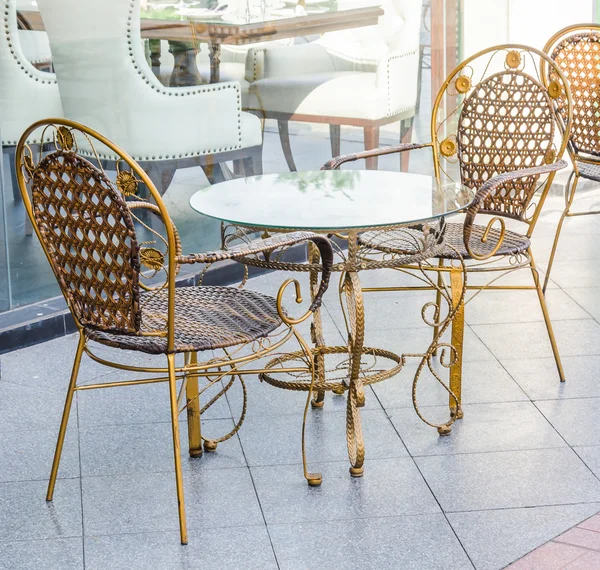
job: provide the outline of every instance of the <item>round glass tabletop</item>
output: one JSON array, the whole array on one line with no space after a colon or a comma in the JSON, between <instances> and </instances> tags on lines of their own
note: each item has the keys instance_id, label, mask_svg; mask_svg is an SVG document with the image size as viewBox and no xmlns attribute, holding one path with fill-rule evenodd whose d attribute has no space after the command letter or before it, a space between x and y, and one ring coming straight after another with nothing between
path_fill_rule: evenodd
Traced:
<instances>
[{"instance_id":1,"label":"round glass tabletop","mask_svg":"<svg viewBox=\"0 0 600 570\"><path fill-rule=\"evenodd\" d=\"M474 191L452 181L440 181L430 176L408 173L385 171L352 171L330 170L261 175L235 179L204 188L193 195L190 200L191 207L203 215L238 225L293 230L340 230L382 227L421 222L462 210L472 202Z\"/></svg>"}]
</instances>

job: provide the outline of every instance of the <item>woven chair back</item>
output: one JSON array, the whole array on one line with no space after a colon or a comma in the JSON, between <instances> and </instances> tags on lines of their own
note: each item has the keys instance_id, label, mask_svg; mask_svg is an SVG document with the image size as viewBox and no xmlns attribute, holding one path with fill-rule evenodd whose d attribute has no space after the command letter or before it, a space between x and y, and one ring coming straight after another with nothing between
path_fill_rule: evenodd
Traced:
<instances>
[{"instance_id":1,"label":"woven chair back","mask_svg":"<svg viewBox=\"0 0 600 570\"><path fill-rule=\"evenodd\" d=\"M557 33L546 45L544 50L559 67L569 82L572 101L573 121L570 138L570 149L572 153L600 156L600 26L587 24L583 26L572 26ZM560 95L559 100L561 113L565 115L568 109L565 93ZM551 71L548 79L554 79Z\"/></svg>"},{"instance_id":2,"label":"woven chair back","mask_svg":"<svg viewBox=\"0 0 600 570\"><path fill-rule=\"evenodd\" d=\"M78 325L115 333L142 334L141 290L168 290L175 269L169 270L169 262L180 250L177 236L156 190L147 176L135 162L104 137L81 125L65 120L50 119L33 124L23 136L17 147L16 159L21 167L18 173L18 181L26 208L65 298ZM98 147L118 155L116 182L112 182L101 167L101 161L82 157L78 151L78 140L82 141L86 156ZM172 231L162 236L135 214L135 208L140 208L169 222ZM167 277L151 287L144 285L142 269L149 269L154 274L163 271ZM54 141L45 145L45 153L34 153L25 138ZM134 222L138 222L138 228L156 235L156 239L139 243ZM146 185L156 205L135 195L142 182ZM167 318L166 314L161 329L153 334L167 335ZM159 241L165 252L156 247L144 247Z\"/></svg>"},{"instance_id":3,"label":"woven chair back","mask_svg":"<svg viewBox=\"0 0 600 570\"><path fill-rule=\"evenodd\" d=\"M558 67L541 52L525 46L499 46L484 51L468 59L453 71L443 85L434 104L431 127L436 175L456 180L473 189L477 189L490 178L505 173L555 162L565 151L569 117L559 122L558 95L564 93L569 102L568 86ZM540 180L539 174L505 183L489 196L480 212L512 218L532 224L537 217L536 213L545 198L552 176ZM545 83L541 76L541 61L551 66L554 74L552 83ZM540 190L542 196L534 204L533 197Z\"/></svg>"}]
</instances>

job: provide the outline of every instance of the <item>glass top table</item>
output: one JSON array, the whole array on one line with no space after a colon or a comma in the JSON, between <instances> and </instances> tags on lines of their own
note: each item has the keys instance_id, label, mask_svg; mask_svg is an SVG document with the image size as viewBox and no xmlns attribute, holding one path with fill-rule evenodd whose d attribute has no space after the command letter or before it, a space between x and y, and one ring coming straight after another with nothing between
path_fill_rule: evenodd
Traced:
<instances>
[{"instance_id":1,"label":"glass top table","mask_svg":"<svg viewBox=\"0 0 600 570\"><path fill-rule=\"evenodd\" d=\"M323 170L323 171L271 174L235 179L208 187L194 194L190 200L191 207L203 215L241 226L284 230L341 231L353 229L380 228L421 223L463 210L473 199L472 190L454 182L438 180L431 176L387 171L357 171Z\"/></svg>"},{"instance_id":2,"label":"glass top table","mask_svg":"<svg viewBox=\"0 0 600 570\"><path fill-rule=\"evenodd\" d=\"M190 205L196 212L223 221L223 247L235 247L238 239L246 243L256 238L258 230L266 240L275 232L308 231L335 235L338 241L334 243L335 259L333 270L339 272L339 299L347 334L347 344L333 347L325 341L320 310L313 311L310 332L315 373L312 378L278 372L282 365L299 367L305 354L291 351L268 362L260 375L261 380L280 388L307 391L314 408L322 407L326 391L347 395L346 408L347 441L351 475L357 477L363 474L364 448L359 408L365 405L365 386L391 378L400 372L409 358L419 358L413 382L413 405L420 418L444 435L450 432L450 425L461 415L459 375L462 364L462 339L454 331L462 331L465 286L463 260L459 260L449 269L451 285L449 290L435 271L440 269L436 257L443 249L444 216L463 211L472 203L474 191L452 181L441 181L431 176L400 172L324 170L320 171L262 175L231 180L199 190L190 198ZM426 303L422 310L423 321L433 329L433 339L424 353L401 354L366 345L363 291L387 290L385 287L362 287L359 272L384 268L415 274L424 286L416 288L436 290L436 301ZM423 370L429 370L449 393L450 418L442 423L433 423L425 418L417 405L416 385ZM249 255L237 260L245 265L285 271L308 272L312 299L317 294L321 267L318 249L309 243L307 261L303 263L286 261L285 250L265 256ZM370 234L383 239L406 239L407 248L393 251L372 247ZM432 364L432 359L439 349L441 366L450 369L450 388L441 379ZM452 345L441 341L442 336L452 323ZM282 289L295 280L287 279ZM448 351L454 355L448 360Z\"/></svg>"}]
</instances>

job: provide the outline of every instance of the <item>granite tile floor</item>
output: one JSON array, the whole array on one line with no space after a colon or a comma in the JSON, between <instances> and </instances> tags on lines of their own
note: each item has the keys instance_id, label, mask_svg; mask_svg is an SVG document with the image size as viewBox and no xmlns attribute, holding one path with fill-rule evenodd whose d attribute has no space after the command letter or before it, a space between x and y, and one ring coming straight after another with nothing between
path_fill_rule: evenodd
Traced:
<instances>
[{"instance_id":1,"label":"granite tile floor","mask_svg":"<svg viewBox=\"0 0 600 570\"><path fill-rule=\"evenodd\" d=\"M464 377L464 417L445 439L418 419L412 408L411 384L417 363L410 361L398 376L367 390L367 404L362 413L366 448L365 475L359 479L350 478L346 459L344 396L328 395L324 409L310 411L308 434L310 468L324 473L322 487L310 489L303 480L300 447L303 395L285 392L250 379L247 418L239 434L200 459L183 458L190 545L179 545L167 391L164 384L79 393L74 403L54 503L43 500L76 338L71 336L0 356L0 568L5 569L276 569L398 568L495 570L507 566L600 511L600 309L597 261L600 254L600 217L568 220L548 300L568 382L560 385L534 292L484 293L467 305ZM367 343L401 352L426 349L430 332L417 316L429 294L387 293L366 297ZM575 541L577 531L543 548L559 569L577 559L578 567L599 568L597 552ZM206 414L204 430L215 435L228 428L240 410L240 392L233 390ZM417 394L426 418L441 419L447 412L445 394L431 378L423 378ZM551 198L534 241L544 267L561 201ZM330 343L344 342L341 314L333 290L325 299L325 331ZM248 287L274 294L283 276L272 273L252 279ZM87 360L81 371L85 382L118 376ZM538 554L519 561L519 568L548 568ZM365 282L389 284L394 277L384 272L365 275ZM150 362L153 358L132 353L127 360ZM187 431L183 417L181 431L184 450Z\"/></svg>"}]
</instances>

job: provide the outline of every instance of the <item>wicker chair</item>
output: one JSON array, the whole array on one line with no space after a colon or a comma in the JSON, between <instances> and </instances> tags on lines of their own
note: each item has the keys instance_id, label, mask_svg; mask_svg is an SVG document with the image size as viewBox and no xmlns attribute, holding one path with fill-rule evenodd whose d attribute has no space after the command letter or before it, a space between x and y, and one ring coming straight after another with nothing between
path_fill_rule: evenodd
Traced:
<instances>
[{"instance_id":1,"label":"wicker chair","mask_svg":"<svg viewBox=\"0 0 600 570\"><path fill-rule=\"evenodd\" d=\"M546 273L543 289L547 287L561 232L565 218L600 213L598 209L587 211L571 211L579 179L600 182L600 118L598 114L597 103L600 96L598 89L600 78L600 25L585 24L570 26L559 31L547 42L544 50L559 67L569 82L571 89L573 121L569 142L567 149L573 165L573 170L565 187L565 207L559 221ZM562 93L558 100L562 101L561 111L565 118L570 106ZM552 79L551 72L548 79Z\"/></svg>"},{"instance_id":2,"label":"wicker chair","mask_svg":"<svg viewBox=\"0 0 600 570\"><path fill-rule=\"evenodd\" d=\"M568 164L560 158L566 148L571 119L569 86L557 65L543 53L527 46L514 45L489 48L469 58L456 68L445 81L434 103L431 122L432 141L426 144L401 145L337 158L327 163L324 168L338 168L344 163L383 154L407 152L414 149L427 148L432 149L435 174L457 180L477 192L464 220L447 224L445 237L446 249L439 257L438 276L440 283L454 260L461 258L468 260L467 275L490 272L493 277L487 284L468 284L467 289L477 294L485 289L508 290L533 290L537 292L561 381L565 378L533 255L530 239L556 171ZM362 235L362 244L390 255L406 254L401 241L393 232L367 232ZM497 278L521 268L530 269L533 279L533 285L497 285ZM457 358L462 358L464 315L458 314L453 323L452 342ZM553 74L553 81L547 86L539 75L540 61L544 61ZM451 390L460 397L460 366L451 380ZM514 230L505 227L510 220L519 227ZM389 287L388 290L405 290L411 287ZM483 225L474 223L486 215ZM414 228L417 237L421 230ZM554 140L561 140L557 148ZM559 114L559 103L563 111Z\"/></svg>"},{"instance_id":3,"label":"wicker chair","mask_svg":"<svg viewBox=\"0 0 600 570\"><path fill-rule=\"evenodd\" d=\"M76 390L161 382L168 382L180 526L182 543L187 543L186 523L179 442L178 413L187 408L190 455L199 456L203 450L214 450L217 444L237 433L245 414L245 390L242 375L260 373L242 367L272 352L294 337L307 356L305 373L315 381L310 350L294 326L310 316L319 306L328 284L333 257L331 245L326 238L309 233L286 234L214 253L183 255L178 234L154 185L135 161L106 138L84 126L67 120L50 119L38 122L29 127L17 145L18 181L25 206L79 330L79 338L46 498L52 500L72 400ZM281 305L285 287L295 282L297 301L301 302L298 283L290 279L281 286L277 298L239 288L220 286L176 287L175 279L182 264L209 263L260 253L266 255L281 247L311 240L312 255L319 252L324 270L311 308L299 319L289 317ZM219 439L207 439L201 435L200 414L228 390L236 379L242 383L244 398L243 409L233 430ZM103 365L154 377L99 384L77 385L77 377L83 352ZM96 344L164 356L164 365L149 367L116 362L112 357L98 356ZM86 146L120 156L115 184L101 170L78 153L78 143L83 138ZM34 156L27 142L34 135L54 140L54 150L43 156ZM198 380L208 382L201 392L212 386L218 393L200 409ZM319 485L321 475L308 473L306 469L303 426L303 460L308 484ZM150 190L150 198L143 200L135 195L142 183ZM205 363L197 360L200 351L210 351ZM176 381L184 380L178 397ZM178 354L185 355L182 363L175 362ZM31 200L27 192L27 183L31 188ZM223 356L214 355L222 348Z\"/></svg>"}]
</instances>

